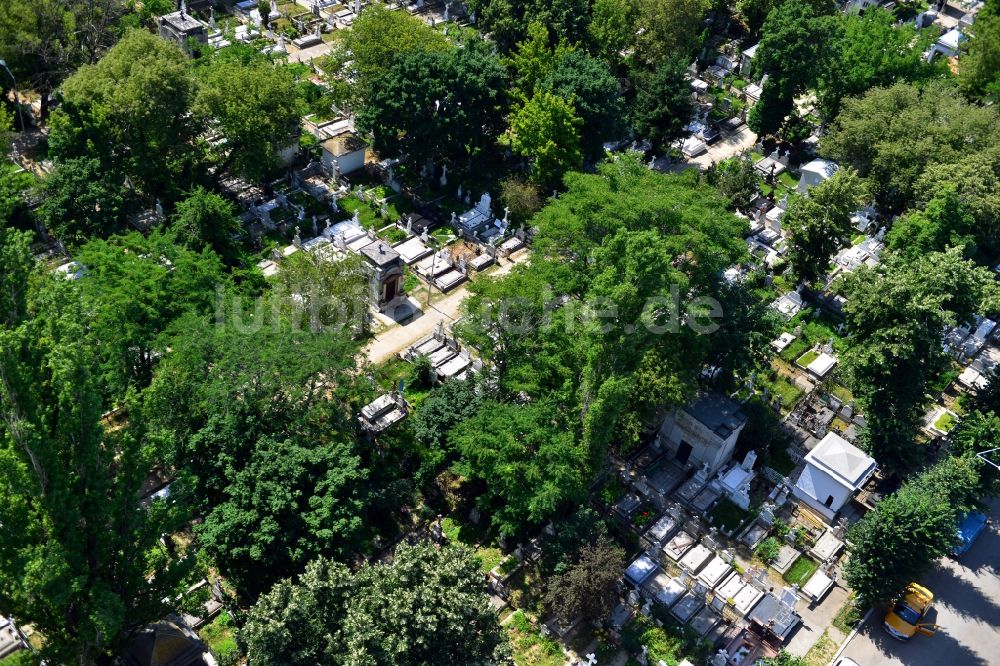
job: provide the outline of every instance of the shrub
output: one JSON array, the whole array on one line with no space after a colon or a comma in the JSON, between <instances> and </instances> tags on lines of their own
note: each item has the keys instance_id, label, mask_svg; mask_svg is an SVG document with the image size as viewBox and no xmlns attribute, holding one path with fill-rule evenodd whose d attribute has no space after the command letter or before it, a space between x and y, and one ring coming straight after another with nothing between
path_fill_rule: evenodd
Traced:
<instances>
[{"instance_id":1,"label":"shrub","mask_svg":"<svg viewBox=\"0 0 1000 666\"><path fill-rule=\"evenodd\" d=\"M777 558L781 545L780 541L773 537L769 537L759 544L755 551L755 555L761 560L766 563L771 563Z\"/></svg>"}]
</instances>

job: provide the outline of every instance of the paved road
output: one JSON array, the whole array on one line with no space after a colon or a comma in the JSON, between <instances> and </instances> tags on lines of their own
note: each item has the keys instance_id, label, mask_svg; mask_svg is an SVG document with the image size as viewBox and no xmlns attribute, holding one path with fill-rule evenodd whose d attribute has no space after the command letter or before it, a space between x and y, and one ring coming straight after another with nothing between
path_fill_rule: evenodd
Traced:
<instances>
[{"instance_id":1,"label":"paved road","mask_svg":"<svg viewBox=\"0 0 1000 666\"><path fill-rule=\"evenodd\" d=\"M404 325L394 325L377 335L368 345L364 351L371 363L376 364L382 363L405 349L418 340L431 334L439 323L443 323L446 328L459 317L459 307L466 297L468 283L463 283L444 298L434 302L416 317ZM488 274L475 279L492 279L508 273L514 265L527 260L531 253L526 249L521 249L513 254ZM426 285L422 285L415 293L413 299L420 308L424 308L424 296L426 292Z\"/></svg>"},{"instance_id":2,"label":"paved road","mask_svg":"<svg viewBox=\"0 0 1000 666\"><path fill-rule=\"evenodd\" d=\"M935 593L935 603L930 613L930 622L940 625L934 637L918 636L907 642L900 642L888 636L881 627L883 615L876 610L842 653L862 666L983 666L1000 665L1000 515L1000 498L992 501L990 514L993 522L960 561L944 558L923 583Z\"/></svg>"}]
</instances>

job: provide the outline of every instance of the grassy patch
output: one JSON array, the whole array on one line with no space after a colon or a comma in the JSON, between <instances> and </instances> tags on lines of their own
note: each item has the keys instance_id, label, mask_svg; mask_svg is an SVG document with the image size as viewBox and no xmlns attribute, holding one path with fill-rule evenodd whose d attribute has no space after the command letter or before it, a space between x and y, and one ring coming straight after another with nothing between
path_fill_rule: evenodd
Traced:
<instances>
[{"instance_id":1,"label":"grassy patch","mask_svg":"<svg viewBox=\"0 0 1000 666\"><path fill-rule=\"evenodd\" d=\"M779 183L788 189L793 190L797 187L798 182L796 178L790 173L787 171L783 171L778 178Z\"/></svg>"},{"instance_id":2,"label":"grassy patch","mask_svg":"<svg viewBox=\"0 0 1000 666\"><path fill-rule=\"evenodd\" d=\"M725 530L732 530L740 526L751 516L750 512L744 510L728 499L722 499L709 512L714 524Z\"/></svg>"},{"instance_id":3,"label":"grassy patch","mask_svg":"<svg viewBox=\"0 0 1000 666\"><path fill-rule=\"evenodd\" d=\"M957 420L954 415L949 412L945 411L936 419L933 425L934 428L942 432L949 432L957 424Z\"/></svg>"},{"instance_id":4,"label":"grassy patch","mask_svg":"<svg viewBox=\"0 0 1000 666\"><path fill-rule=\"evenodd\" d=\"M860 233L854 236L853 236L851 240L852 246L855 246L865 241L867 237L864 233Z\"/></svg>"},{"instance_id":5,"label":"grassy patch","mask_svg":"<svg viewBox=\"0 0 1000 666\"><path fill-rule=\"evenodd\" d=\"M9 655L6 657L0 660L0 666L34 666L36 663L34 655L30 650L23 649Z\"/></svg>"},{"instance_id":6,"label":"grassy patch","mask_svg":"<svg viewBox=\"0 0 1000 666\"><path fill-rule=\"evenodd\" d=\"M394 225L386 227L379 232L379 234L385 241L391 245L404 241L407 237L406 232Z\"/></svg>"},{"instance_id":7,"label":"grassy patch","mask_svg":"<svg viewBox=\"0 0 1000 666\"><path fill-rule=\"evenodd\" d=\"M238 647L235 639L232 618L226 611L222 611L213 621L199 630L199 636L208 646L212 654L218 659L225 659L228 655L238 652Z\"/></svg>"},{"instance_id":8,"label":"grassy patch","mask_svg":"<svg viewBox=\"0 0 1000 666\"><path fill-rule=\"evenodd\" d=\"M496 567L501 576L506 576L515 570L519 565L518 560L512 556L508 556Z\"/></svg>"},{"instance_id":9,"label":"grassy patch","mask_svg":"<svg viewBox=\"0 0 1000 666\"><path fill-rule=\"evenodd\" d=\"M347 217L351 217L357 210L361 226L366 229L374 229L382 224L379 218L373 209L366 203L352 195L348 197L338 200L338 205Z\"/></svg>"},{"instance_id":10,"label":"grassy patch","mask_svg":"<svg viewBox=\"0 0 1000 666\"><path fill-rule=\"evenodd\" d=\"M775 372L773 376L760 379L759 384L761 389L767 388L770 392L772 396L777 395L781 395L782 405L782 412L786 413L794 407L805 393L786 377Z\"/></svg>"},{"instance_id":11,"label":"grassy patch","mask_svg":"<svg viewBox=\"0 0 1000 666\"><path fill-rule=\"evenodd\" d=\"M838 644L831 639L825 630L820 638L806 654L804 658L804 662L806 666L827 666L832 660L838 649Z\"/></svg>"},{"instance_id":12,"label":"grassy patch","mask_svg":"<svg viewBox=\"0 0 1000 666\"><path fill-rule=\"evenodd\" d=\"M565 658L559 645L552 639L541 636L536 626L523 611L518 611L512 617L508 625L508 629L514 650L514 661L517 666L563 666Z\"/></svg>"},{"instance_id":13,"label":"grassy patch","mask_svg":"<svg viewBox=\"0 0 1000 666\"><path fill-rule=\"evenodd\" d=\"M803 585L813 574L818 568L818 563L811 559L805 556L800 556L792 565L783 576L784 580L790 584L794 584Z\"/></svg>"},{"instance_id":14,"label":"grassy patch","mask_svg":"<svg viewBox=\"0 0 1000 666\"><path fill-rule=\"evenodd\" d=\"M838 611L832 621L833 626L845 634L849 634L860 622L863 614L861 609L858 608L856 599L853 592L848 599Z\"/></svg>"},{"instance_id":15,"label":"grassy patch","mask_svg":"<svg viewBox=\"0 0 1000 666\"><path fill-rule=\"evenodd\" d=\"M779 354L781 358L789 362L793 361L807 351L811 346L809 342L800 337L790 343L788 347Z\"/></svg>"},{"instance_id":16,"label":"grassy patch","mask_svg":"<svg viewBox=\"0 0 1000 666\"><path fill-rule=\"evenodd\" d=\"M804 353L796 360L796 364L803 368L805 368L820 356L820 352L812 349Z\"/></svg>"},{"instance_id":17,"label":"grassy patch","mask_svg":"<svg viewBox=\"0 0 1000 666\"><path fill-rule=\"evenodd\" d=\"M486 574L500 564L504 557L500 549L492 545L489 532L484 525L476 525L458 520L451 516L442 519L441 523L443 532L449 542L463 544L473 549L475 555L480 563L481 570Z\"/></svg>"},{"instance_id":18,"label":"grassy patch","mask_svg":"<svg viewBox=\"0 0 1000 666\"><path fill-rule=\"evenodd\" d=\"M503 555L499 548L491 546L476 549L476 556L479 560L484 573L491 571L503 561Z\"/></svg>"}]
</instances>

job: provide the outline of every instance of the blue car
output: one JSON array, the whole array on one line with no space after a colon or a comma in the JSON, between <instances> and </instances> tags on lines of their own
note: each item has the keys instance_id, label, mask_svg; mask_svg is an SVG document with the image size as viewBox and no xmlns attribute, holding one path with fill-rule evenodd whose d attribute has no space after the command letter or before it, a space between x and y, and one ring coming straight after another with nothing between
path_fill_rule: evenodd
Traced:
<instances>
[{"instance_id":1,"label":"blue car","mask_svg":"<svg viewBox=\"0 0 1000 666\"><path fill-rule=\"evenodd\" d=\"M982 513L978 511L971 511L964 516L958 525L957 531L958 543L952 548L952 555L956 558L961 556L969 550L974 542L984 530L987 523L987 517Z\"/></svg>"}]
</instances>

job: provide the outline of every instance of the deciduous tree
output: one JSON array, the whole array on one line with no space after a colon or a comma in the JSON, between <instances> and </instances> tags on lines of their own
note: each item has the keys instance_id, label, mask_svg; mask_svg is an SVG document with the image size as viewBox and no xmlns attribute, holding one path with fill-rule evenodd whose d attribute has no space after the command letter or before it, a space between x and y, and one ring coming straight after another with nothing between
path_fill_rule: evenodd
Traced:
<instances>
[{"instance_id":1,"label":"deciduous tree","mask_svg":"<svg viewBox=\"0 0 1000 666\"><path fill-rule=\"evenodd\" d=\"M233 237L242 230L234 205L219 195L197 186L183 201L178 203L171 220L171 232L175 240L186 247L198 251L208 246L220 256L231 263L236 257L236 243Z\"/></svg>"},{"instance_id":2,"label":"deciduous tree","mask_svg":"<svg viewBox=\"0 0 1000 666\"><path fill-rule=\"evenodd\" d=\"M477 560L464 546L401 545L390 564L366 564L356 573L321 558L312 562L295 585L289 581L280 582L253 607L243 632L252 662L264 666L309 666L320 663L356 666L392 663L407 666L446 663L489 666L510 664L509 644L495 611L489 605Z\"/></svg>"},{"instance_id":3,"label":"deciduous tree","mask_svg":"<svg viewBox=\"0 0 1000 666\"><path fill-rule=\"evenodd\" d=\"M843 355L843 362L868 424L863 440L870 452L886 471L901 472L919 462L921 450L913 444L925 404L928 384L947 366L948 358L942 348L942 332L951 326L970 321L974 313L990 308L995 299L994 280L988 269L976 267L962 258L961 248L953 248L945 252L925 255L913 261L891 256L874 268L863 268L852 275L848 282L848 298L845 308L852 344Z\"/></svg>"},{"instance_id":4,"label":"deciduous tree","mask_svg":"<svg viewBox=\"0 0 1000 666\"><path fill-rule=\"evenodd\" d=\"M633 75L637 90L631 111L632 122L639 135L650 140L654 151L663 152L674 141L682 137L693 112L685 59L674 57L659 61L651 72L637 70Z\"/></svg>"},{"instance_id":5,"label":"deciduous tree","mask_svg":"<svg viewBox=\"0 0 1000 666\"><path fill-rule=\"evenodd\" d=\"M182 529L188 517L181 504L158 500L145 507L139 501L147 475L166 452L144 443L142 411L132 404L127 411L127 426L111 430L103 423L96 344L86 330L90 317L75 283L58 276L44 276L19 322L0 326L0 491L5 499L0 511L4 531L0 541L0 604L20 623L29 623L45 638L41 656L51 663L95 664L115 657L132 632L174 610L187 585L194 558L182 558L160 543L160 537Z\"/></svg>"},{"instance_id":6,"label":"deciduous tree","mask_svg":"<svg viewBox=\"0 0 1000 666\"><path fill-rule=\"evenodd\" d=\"M622 128L620 122L623 111L623 103L618 80L613 76L606 63L578 49L564 54L558 61L553 69L540 83L541 88L572 102L575 111L581 121L581 146L587 158L596 159L604 154L603 143L616 137Z\"/></svg>"},{"instance_id":7,"label":"deciduous tree","mask_svg":"<svg viewBox=\"0 0 1000 666\"><path fill-rule=\"evenodd\" d=\"M565 572L552 577L549 582L546 601L562 625L567 627L577 620L594 621L607 617L617 602L619 594L620 572L626 564L623 550L605 537L600 537L595 544L585 544L579 550L574 561Z\"/></svg>"},{"instance_id":8,"label":"deciduous tree","mask_svg":"<svg viewBox=\"0 0 1000 666\"><path fill-rule=\"evenodd\" d=\"M519 110L514 113L510 120L511 145L517 153L531 160L531 181L543 188L558 186L565 171L577 168L582 164L581 137L580 131L582 123L571 102L549 92L538 92Z\"/></svg>"},{"instance_id":9,"label":"deciduous tree","mask_svg":"<svg viewBox=\"0 0 1000 666\"><path fill-rule=\"evenodd\" d=\"M862 204L866 197L865 185L853 169L843 168L827 180L811 189L806 197L797 197L792 200L782 221L791 234L789 260L798 278L809 284L825 273L833 255L850 237L852 226L851 216Z\"/></svg>"},{"instance_id":10,"label":"deciduous tree","mask_svg":"<svg viewBox=\"0 0 1000 666\"><path fill-rule=\"evenodd\" d=\"M885 604L890 602L912 582L920 579L932 566L934 561L949 551L956 541L956 526L959 516L970 507L970 494L978 481L975 462L968 458L947 458L883 500L850 529L848 536L851 546L850 556L844 568L845 579L864 604Z\"/></svg>"},{"instance_id":11,"label":"deciduous tree","mask_svg":"<svg viewBox=\"0 0 1000 666\"><path fill-rule=\"evenodd\" d=\"M102 169L129 177L134 187L151 197L160 196L175 189L184 172L186 159L190 158L195 130L189 111L193 87L187 58L177 45L140 30L128 33L95 64L82 66L61 87L63 103L58 113L53 116L50 149L57 162L77 158L99 159Z\"/></svg>"},{"instance_id":12,"label":"deciduous tree","mask_svg":"<svg viewBox=\"0 0 1000 666\"><path fill-rule=\"evenodd\" d=\"M193 110L207 125L217 127L227 140L220 147L218 171L220 175L231 171L251 181L258 181L281 164L283 150L297 147L303 105L296 90L294 78L288 69L261 62L245 65L227 61L217 61L201 71Z\"/></svg>"},{"instance_id":13,"label":"deciduous tree","mask_svg":"<svg viewBox=\"0 0 1000 666\"><path fill-rule=\"evenodd\" d=\"M391 68L373 80L370 95L358 118L359 128L374 135L374 146L381 154L394 155L405 154L412 163L422 164L429 159L467 165L471 159L490 149L505 128L504 118L509 109L509 98L506 89L506 75L498 59L481 46L473 43L462 49L447 51L416 51L398 56Z\"/></svg>"}]
</instances>

